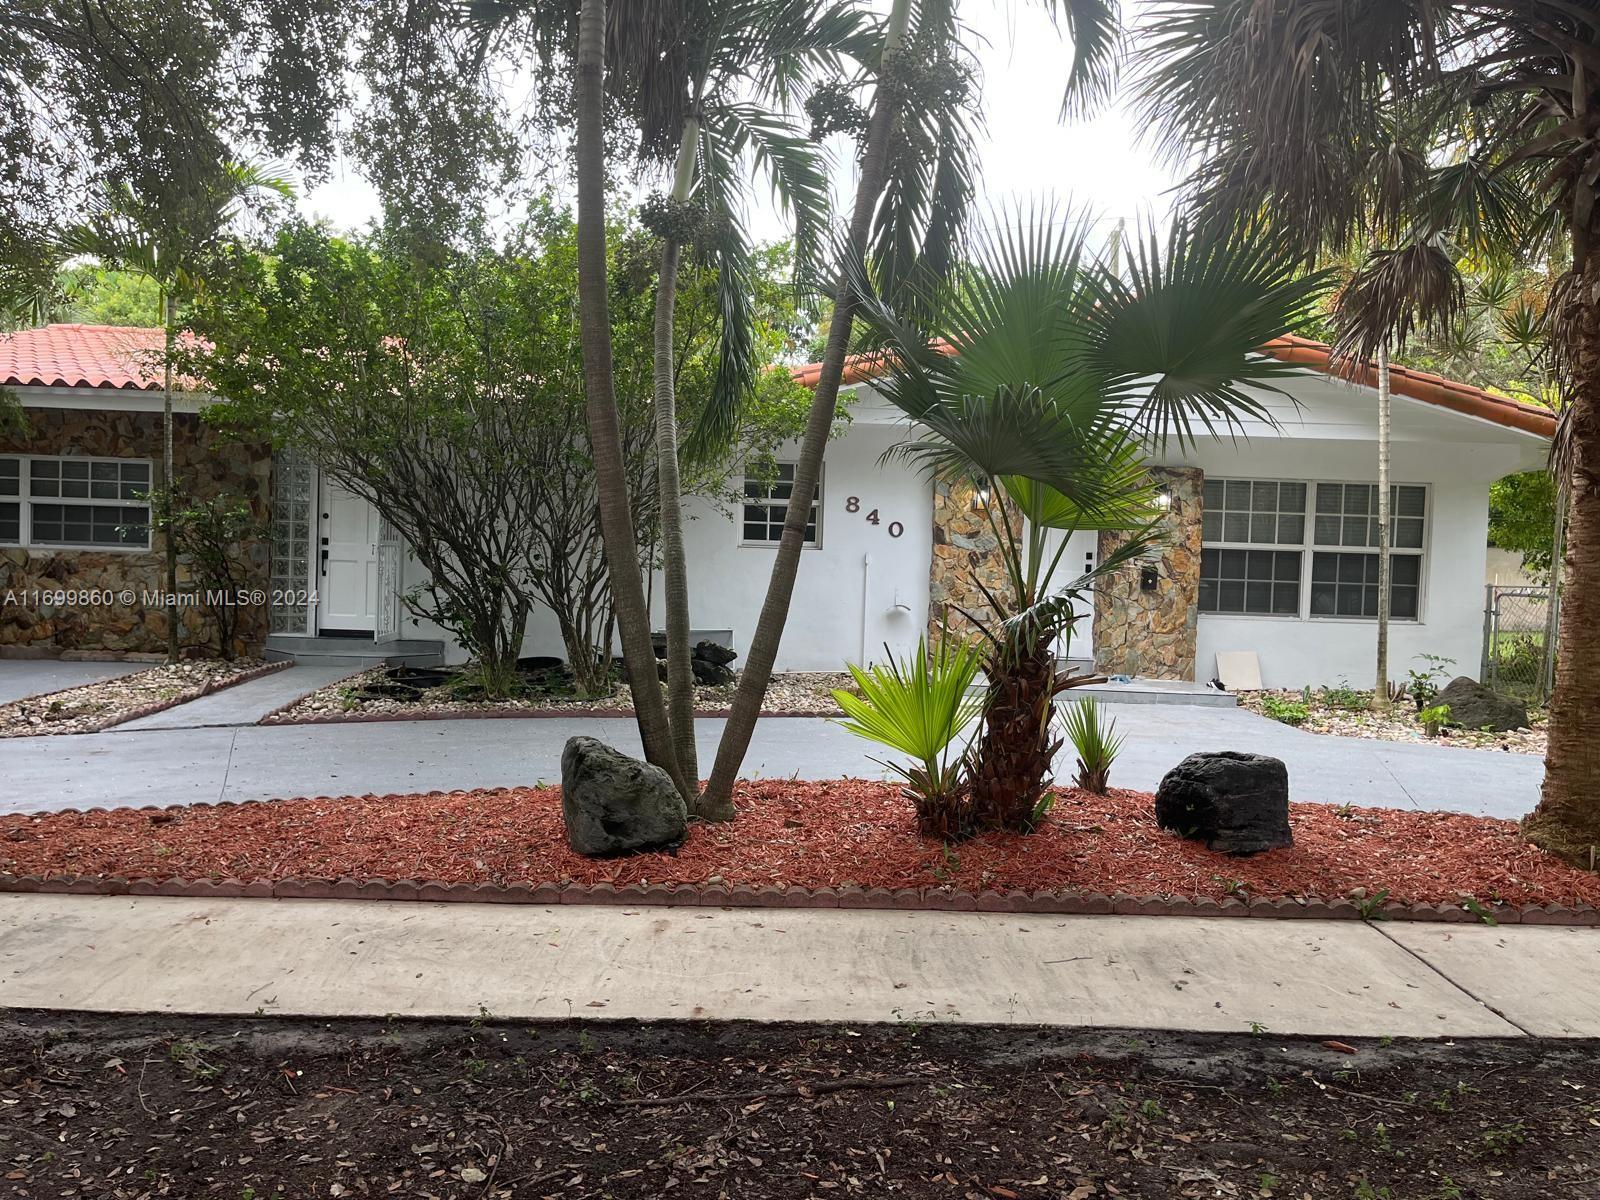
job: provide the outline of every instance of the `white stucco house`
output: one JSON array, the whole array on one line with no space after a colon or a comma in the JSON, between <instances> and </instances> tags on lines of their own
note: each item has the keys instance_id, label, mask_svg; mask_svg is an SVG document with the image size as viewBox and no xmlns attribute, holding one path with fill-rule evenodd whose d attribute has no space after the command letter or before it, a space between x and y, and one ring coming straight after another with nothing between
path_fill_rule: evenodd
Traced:
<instances>
[{"instance_id":1,"label":"white stucco house","mask_svg":"<svg viewBox=\"0 0 1600 1200\"><path fill-rule=\"evenodd\" d=\"M1263 398L1275 421L1251 423L1237 440L1212 438L1155 460L1172 489L1173 546L1155 577L1133 578L1088 610L1067 653L1110 670L1209 681L1218 651L1254 651L1268 687L1364 679L1372 653L1376 587L1374 503L1376 404L1371 375L1356 383L1330 374L1326 346L1285 337L1262 351L1305 366L1305 373ZM0 592L47 569L58 581L155 561L153 541L130 521L121 479L149 478L159 384L137 360L157 332L52 325L0 339L0 381L21 399L31 427L0 444ZM986 550L969 532L968 506L901 465L882 463L883 452L907 434L903 421L873 390L869 369L857 363L846 380L855 393L849 430L830 443L778 669L820 672L910 649ZM1397 368L1393 372L1394 589L1391 661L1399 676L1417 653L1445 655L1475 673L1482 639L1489 483L1543 465L1555 427L1551 413L1438 377ZM461 652L443 631L407 613L399 598L420 581L420 569L371 505L324 480L313 463L272 461L262 448L253 460L234 449L218 457L217 478L259 482L273 525L267 572L273 590L292 599L269 611L268 653L460 660ZM765 591L787 493L781 481L774 489L752 482L732 512L695 500L686 532L694 626L746 647ZM118 621L70 622L13 604L0 618L0 650L136 649ZM534 614L524 653L559 655L561 644L548 613ZM1100 535L1082 532L1068 548L1068 562L1090 564L1100 552ZM184 428L198 462L205 432L187 415ZM189 396L180 407L193 414L206 398ZM114 500L121 509L115 520L96 511ZM82 474L82 496L62 490ZM803 382L815 381L815 366L796 372Z\"/></svg>"}]
</instances>

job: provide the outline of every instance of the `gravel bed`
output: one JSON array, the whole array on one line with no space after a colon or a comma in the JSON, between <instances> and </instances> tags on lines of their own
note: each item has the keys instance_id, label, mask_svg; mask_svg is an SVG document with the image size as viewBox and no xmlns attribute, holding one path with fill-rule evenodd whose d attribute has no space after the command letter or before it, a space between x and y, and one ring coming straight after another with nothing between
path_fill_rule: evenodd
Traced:
<instances>
[{"instance_id":1,"label":"gravel bed","mask_svg":"<svg viewBox=\"0 0 1600 1200\"><path fill-rule=\"evenodd\" d=\"M132 674L0 705L0 737L23 737L96 732L159 709L185 702L225 687L270 665L253 658L226 662L218 660L187 660L172 664L162 664Z\"/></svg>"},{"instance_id":2,"label":"gravel bed","mask_svg":"<svg viewBox=\"0 0 1600 1200\"><path fill-rule=\"evenodd\" d=\"M1544 757L1547 745L1547 712L1542 709L1529 709L1531 728L1499 733L1453 727L1441 728L1438 738L1429 738L1417 720L1415 706L1409 701L1399 701L1385 714L1330 705L1319 693L1312 693L1308 701L1302 691L1282 690L1239 692L1239 704L1261 715L1272 717L1265 707L1269 697L1281 702L1304 703L1309 711L1306 719L1298 727L1308 732L1366 739L1425 743L1479 749L1492 749Z\"/></svg>"},{"instance_id":3,"label":"gravel bed","mask_svg":"<svg viewBox=\"0 0 1600 1200\"><path fill-rule=\"evenodd\" d=\"M361 696L367 688L384 684L386 668L375 668L314 691L264 719L262 724L318 722L380 717L396 719L444 714L489 715L633 713L631 686L620 682L608 696L586 699L563 694L532 694L504 700L463 700L453 695L448 686L428 688L415 700ZM771 715L842 715L830 692L853 685L848 673L782 673L772 677L762 712ZM696 710L709 714L723 714L732 704L738 679L728 685L696 687Z\"/></svg>"}]
</instances>

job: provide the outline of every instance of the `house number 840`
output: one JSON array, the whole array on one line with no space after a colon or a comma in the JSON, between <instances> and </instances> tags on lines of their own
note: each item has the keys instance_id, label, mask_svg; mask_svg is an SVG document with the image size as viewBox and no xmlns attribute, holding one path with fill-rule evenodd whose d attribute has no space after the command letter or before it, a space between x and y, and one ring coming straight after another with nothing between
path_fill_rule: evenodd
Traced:
<instances>
[{"instance_id":1,"label":"house number 840","mask_svg":"<svg viewBox=\"0 0 1600 1200\"><path fill-rule=\"evenodd\" d=\"M846 509L848 513L855 514L861 512L861 499L856 496L849 496L846 502ZM898 521L891 521L887 527L887 531L892 538L900 538L904 531L904 525ZM880 516L877 509L873 509L865 515L865 519L869 524L877 525L881 523Z\"/></svg>"}]
</instances>

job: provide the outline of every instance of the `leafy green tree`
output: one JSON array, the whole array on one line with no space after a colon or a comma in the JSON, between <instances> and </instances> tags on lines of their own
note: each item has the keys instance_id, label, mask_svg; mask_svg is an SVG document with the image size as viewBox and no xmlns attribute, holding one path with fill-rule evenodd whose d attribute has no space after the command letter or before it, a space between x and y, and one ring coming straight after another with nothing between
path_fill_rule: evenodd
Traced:
<instances>
[{"instance_id":1,"label":"leafy green tree","mask_svg":"<svg viewBox=\"0 0 1600 1200\"><path fill-rule=\"evenodd\" d=\"M576 229L570 217L543 205L503 250L480 248L419 258L402 230L350 242L301 224L283 230L267 255L237 248L227 290L216 289L195 305L191 325L204 341L189 350L184 365L225 398L207 417L306 454L340 485L366 498L396 527L429 576L425 586L405 598L410 610L447 628L473 657L486 691L501 696L513 688L528 615L539 604L553 613L581 691L596 696L609 690L615 622L607 568L594 519L596 480L584 433L581 361L576 341ZM613 313L618 333L619 427L638 541L635 573L653 566L657 504L651 396L654 242L641 230L614 226ZM675 357L690 426L708 404L716 367L716 275L689 272ZM778 372L737 432L740 450L760 455L795 432L795 400ZM785 343L796 316L782 280L786 256L770 248L759 256L777 274L756 288L758 343L766 355ZM692 494L726 497L733 450L699 463L685 481Z\"/></svg>"},{"instance_id":2,"label":"leafy green tree","mask_svg":"<svg viewBox=\"0 0 1600 1200\"><path fill-rule=\"evenodd\" d=\"M1552 569L1557 508L1557 490L1554 478L1546 471L1520 473L1506 477L1491 484L1489 512L1489 540L1491 545L1521 554L1524 568L1539 576L1548 575Z\"/></svg>"},{"instance_id":3,"label":"leafy green tree","mask_svg":"<svg viewBox=\"0 0 1600 1200\"><path fill-rule=\"evenodd\" d=\"M84 323L120 326L148 326L159 319L162 308L159 284L143 273L96 266L69 268L61 284L66 303L64 316L70 320Z\"/></svg>"},{"instance_id":4,"label":"leafy green tree","mask_svg":"<svg viewBox=\"0 0 1600 1200\"><path fill-rule=\"evenodd\" d=\"M337 0L238 0L197 8L164 0L17 0L0 8L0 152L8 166L0 175L0 293L35 290L55 272L48 252L64 230L87 219L107 188L127 188L146 198L181 196L202 189L221 164L244 157L243 148L275 155L297 154L314 170L330 157L334 119L347 102L345 54L362 7Z\"/></svg>"}]
</instances>

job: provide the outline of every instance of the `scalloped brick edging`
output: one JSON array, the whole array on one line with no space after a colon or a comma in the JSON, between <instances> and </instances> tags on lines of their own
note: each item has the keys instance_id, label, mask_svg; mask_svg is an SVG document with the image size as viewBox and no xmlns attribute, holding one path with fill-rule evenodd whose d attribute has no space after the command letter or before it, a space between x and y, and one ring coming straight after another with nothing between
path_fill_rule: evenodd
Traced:
<instances>
[{"instance_id":1,"label":"scalloped brick edging","mask_svg":"<svg viewBox=\"0 0 1600 1200\"><path fill-rule=\"evenodd\" d=\"M87 728L74 730L69 733L9 734L8 737L51 736L76 736L99 733L140 718L153 715L277 672L294 665L291 661L265 663L221 681L209 680L197 691L146 704L114 714L111 718ZM27 699L37 699L58 693L48 692Z\"/></svg>"},{"instance_id":2,"label":"scalloped brick edging","mask_svg":"<svg viewBox=\"0 0 1600 1200\"><path fill-rule=\"evenodd\" d=\"M1222 899L1020 890L972 892L947 888L817 887L735 884L590 885L533 881L505 884L351 878L199 879L70 875L0 875L0 892L228 898L322 899L527 904L910 910L1045 915L1105 915L1288 919L1369 919L1355 902L1345 899ZM1497 924L1600 927L1600 908L1553 905L1496 905L1483 908ZM1458 904L1385 904L1376 919L1478 924L1483 918Z\"/></svg>"}]
</instances>

